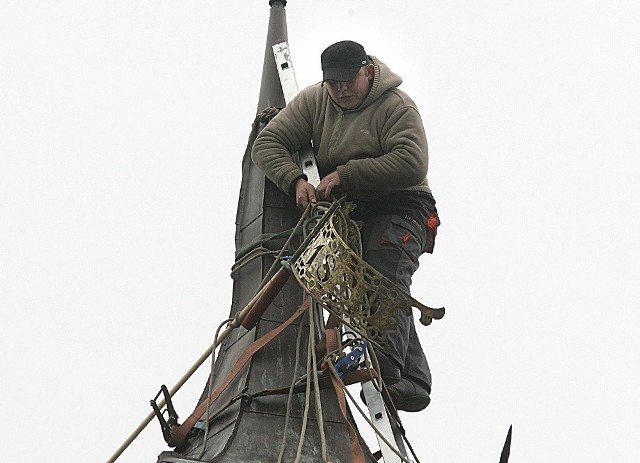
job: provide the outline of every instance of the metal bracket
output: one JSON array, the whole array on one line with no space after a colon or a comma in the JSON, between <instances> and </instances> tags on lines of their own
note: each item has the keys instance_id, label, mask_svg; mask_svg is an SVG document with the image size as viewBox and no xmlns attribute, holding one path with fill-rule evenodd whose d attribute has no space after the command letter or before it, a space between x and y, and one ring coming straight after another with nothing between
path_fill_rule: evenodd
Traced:
<instances>
[{"instance_id":1,"label":"metal bracket","mask_svg":"<svg viewBox=\"0 0 640 463\"><path fill-rule=\"evenodd\" d=\"M347 373L358 369L364 356L367 346L366 342L363 339L354 343L349 354L344 353L340 356L340 360L333 365L340 377ZM319 377L327 377L331 375L330 370L324 362L322 368L319 372ZM307 380L307 374L302 374L297 380L295 384L297 385L304 384Z\"/></svg>"},{"instance_id":2,"label":"metal bracket","mask_svg":"<svg viewBox=\"0 0 640 463\"><path fill-rule=\"evenodd\" d=\"M150 403L160 423L164 439L168 443L172 436L172 427L178 425L178 416L175 410L167 386L162 384L160 390L153 399L151 399ZM162 393L164 397L164 405L168 414L168 419L165 419L164 415L160 408L163 405L158 406L157 399Z\"/></svg>"},{"instance_id":3,"label":"metal bracket","mask_svg":"<svg viewBox=\"0 0 640 463\"><path fill-rule=\"evenodd\" d=\"M352 348L350 353L345 355L344 357L334 364L335 369L341 376L347 372L353 370L357 369L364 355L367 345L365 341L361 340L356 342Z\"/></svg>"}]
</instances>

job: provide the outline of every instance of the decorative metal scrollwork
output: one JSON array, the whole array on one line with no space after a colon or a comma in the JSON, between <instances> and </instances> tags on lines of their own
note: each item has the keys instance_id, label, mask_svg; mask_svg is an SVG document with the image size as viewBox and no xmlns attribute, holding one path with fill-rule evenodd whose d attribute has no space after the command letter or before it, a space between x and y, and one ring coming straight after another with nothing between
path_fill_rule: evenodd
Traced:
<instances>
[{"instance_id":1,"label":"decorative metal scrollwork","mask_svg":"<svg viewBox=\"0 0 640 463\"><path fill-rule=\"evenodd\" d=\"M291 264L292 270L297 280L314 299L340 318L357 333L383 348L387 345L385 332L397 325L397 310L410 314L413 306L421 311L421 323L428 326L434 318L439 319L444 316L444 308L434 309L426 306L417 301L367 263L347 245L338 230L345 230L344 221L339 221L333 213L311 240L299 256ZM348 229L357 228L351 221Z\"/></svg>"}]
</instances>

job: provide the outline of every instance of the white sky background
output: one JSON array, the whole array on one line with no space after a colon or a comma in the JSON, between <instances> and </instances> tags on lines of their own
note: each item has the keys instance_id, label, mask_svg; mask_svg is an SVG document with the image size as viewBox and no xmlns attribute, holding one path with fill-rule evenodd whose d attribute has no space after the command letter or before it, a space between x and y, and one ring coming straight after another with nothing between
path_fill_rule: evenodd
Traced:
<instances>
[{"instance_id":1,"label":"white sky background","mask_svg":"<svg viewBox=\"0 0 640 463\"><path fill-rule=\"evenodd\" d=\"M472 2L290 0L287 8L290 44L300 87L320 81L319 54L330 42L355 39L404 78L403 88L414 98L423 116L430 143L430 180L443 221L434 256L424 256L413 284L414 297L432 306L446 305L447 317L420 331L434 374L433 402L425 412L404 416L408 435L423 462L497 462L508 427L514 425L511 462L634 462L640 459L638 236L640 232L636 158L640 150L640 39L637 1L518 1L479 0ZM0 6L0 301L2 333L0 340L2 461L27 460L65 462L106 461L150 410L148 402L163 382L172 386L211 342L217 324L229 315L235 214L241 175L240 165L257 103L268 16L268 1L174 1L46 2L5 0ZM153 421L118 461L152 463L165 447L158 424ZM176 395L175 404L182 419L190 414L205 384L206 366Z\"/></svg>"}]
</instances>

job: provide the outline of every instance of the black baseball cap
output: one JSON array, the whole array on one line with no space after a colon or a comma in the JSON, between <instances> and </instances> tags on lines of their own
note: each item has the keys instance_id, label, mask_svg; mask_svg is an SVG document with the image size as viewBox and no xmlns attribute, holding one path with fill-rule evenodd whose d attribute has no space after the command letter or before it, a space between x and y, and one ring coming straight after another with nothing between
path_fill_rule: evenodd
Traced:
<instances>
[{"instance_id":1,"label":"black baseball cap","mask_svg":"<svg viewBox=\"0 0 640 463\"><path fill-rule=\"evenodd\" d=\"M321 57L321 65L323 73L323 82L327 80L343 81L348 81L354 78L360 68L369 63L368 57L362 45L352 41L341 41L331 45L322 52Z\"/></svg>"}]
</instances>

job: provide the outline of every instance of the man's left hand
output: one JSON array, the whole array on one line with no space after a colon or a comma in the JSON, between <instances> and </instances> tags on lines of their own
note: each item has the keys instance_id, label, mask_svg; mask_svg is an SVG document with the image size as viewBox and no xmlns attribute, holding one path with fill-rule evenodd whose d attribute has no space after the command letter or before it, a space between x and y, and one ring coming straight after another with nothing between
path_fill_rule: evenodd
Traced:
<instances>
[{"instance_id":1,"label":"man's left hand","mask_svg":"<svg viewBox=\"0 0 640 463\"><path fill-rule=\"evenodd\" d=\"M333 189L341 184L340 178L338 172L334 171L323 178L320 182L316 188L316 192L319 198L323 200L329 200L331 193Z\"/></svg>"}]
</instances>

